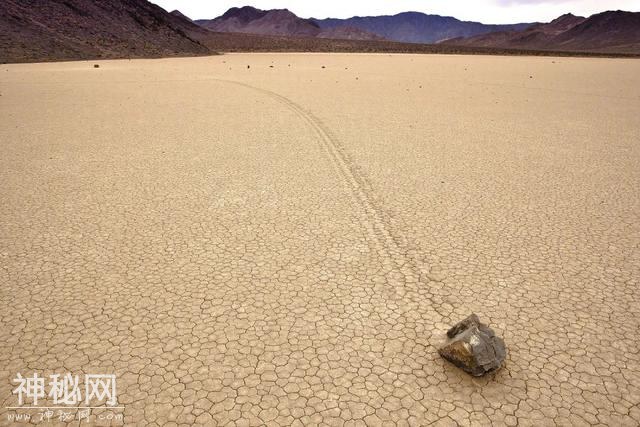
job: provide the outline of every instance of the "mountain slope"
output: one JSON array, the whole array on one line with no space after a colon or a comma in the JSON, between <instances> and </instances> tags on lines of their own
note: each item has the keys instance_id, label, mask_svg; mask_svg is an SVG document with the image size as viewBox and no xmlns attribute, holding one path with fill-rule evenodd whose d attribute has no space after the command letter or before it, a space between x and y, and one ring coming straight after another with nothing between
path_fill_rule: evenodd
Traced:
<instances>
[{"instance_id":1,"label":"mountain slope","mask_svg":"<svg viewBox=\"0 0 640 427\"><path fill-rule=\"evenodd\" d=\"M549 23L543 24L535 24L521 31L504 31L484 34L467 38L459 38L443 41L447 44L462 46L495 47L506 48L519 48L542 49L549 44L554 37L564 32L585 21L587 18L575 16L571 14L565 14Z\"/></svg>"},{"instance_id":2,"label":"mountain slope","mask_svg":"<svg viewBox=\"0 0 640 427\"><path fill-rule=\"evenodd\" d=\"M489 34L466 38L460 38L443 41L444 44L459 46L501 48L576 51L585 51L619 53L640 53L640 13L616 11L610 11L594 15L588 18L579 17L569 14L564 15L547 24L534 25L522 31L515 31Z\"/></svg>"},{"instance_id":3,"label":"mountain slope","mask_svg":"<svg viewBox=\"0 0 640 427\"><path fill-rule=\"evenodd\" d=\"M373 33L355 27L345 26L339 26L335 27L322 29L316 37L322 38L342 40L385 40L384 38Z\"/></svg>"},{"instance_id":4,"label":"mountain slope","mask_svg":"<svg viewBox=\"0 0 640 427\"><path fill-rule=\"evenodd\" d=\"M331 28L338 26L348 26L362 29L381 36L388 40L416 43L434 43L446 39L458 37L466 37L496 31L514 30L526 28L532 24L494 25L486 25L481 23L461 21L455 18L436 15L429 15L418 12L406 12L391 16L380 16L354 17L346 19L337 19L333 18L323 19L310 19L324 29Z\"/></svg>"},{"instance_id":5,"label":"mountain slope","mask_svg":"<svg viewBox=\"0 0 640 427\"><path fill-rule=\"evenodd\" d=\"M276 36L313 37L347 39L372 40L380 39L380 37L364 30L348 26L337 26L322 30L318 24L311 20L298 17L287 9L261 10L248 6L238 8L231 8L221 16L211 20L195 20L197 24L209 30L218 32L254 34Z\"/></svg>"},{"instance_id":6,"label":"mountain slope","mask_svg":"<svg viewBox=\"0 0 640 427\"><path fill-rule=\"evenodd\" d=\"M0 62L40 61L70 59L148 57L206 54L211 50L196 40L199 33L205 33L202 29L182 18L171 15L159 7L144 0L112 0L108 1L90 0L1 0L0 5Z\"/></svg>"},{"instance_id":7,"label":"mountain slope","mask_svg":"<svg viewBox=\"0 0 640 427\"><path fill-rule=\"evenodd\" d=\"M558 48L584 50L595 50L640 53L640 12L610 11L593 15L582 23L558 35L554 40L554 46Z\"/></svg>"}]
</instances>

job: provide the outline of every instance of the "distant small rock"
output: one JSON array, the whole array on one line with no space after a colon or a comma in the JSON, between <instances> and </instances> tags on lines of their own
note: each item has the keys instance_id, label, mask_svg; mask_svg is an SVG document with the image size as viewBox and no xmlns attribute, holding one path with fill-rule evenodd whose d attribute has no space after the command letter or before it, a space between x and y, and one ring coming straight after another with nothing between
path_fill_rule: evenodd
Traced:
<instances>
[{"instance_id":1,"label":"distant small rock","mask_svg":"<svg viewBox=\"0 0 640 427\"><path fill-rule=\"evenodd\" d=\"M250 65L247 65L247 69L250 69Z\"/></svg>"},{"instance_id":2,"label":"distant small rock","mask_svg":"<svg viewBox=\"0 0 640 427\"><path fill-rule=\"evenodd\" d=\"M323 65L323 66L320 67L323 69L327 68Z\"/></svg>"},{"instance_id":3,"label":"distant small rock","mask_svg":"<svg viewBox=\"0 0 640 427\"><path fill-rule=\"evenodd\" d=\"M453 326L447 333L449 340L443 347L439 349L439 353L442 357L473 376L482 376L489 372L497 370L502 364L506 356L506 348L503 339L498 337L492 329L480 322L478 315L472 314L470 316Z\"/></svg>"},{"instance_id":4,"label":"distant small rock","mask_svg":"<svg viewBox=\"0 0 640 427\"><path fill-rule=\"evenodd\" d=\"M96 68L100 68L100 65L98 64L94 64L94 66L92 67Z\"/></svg>"}]
</instances>

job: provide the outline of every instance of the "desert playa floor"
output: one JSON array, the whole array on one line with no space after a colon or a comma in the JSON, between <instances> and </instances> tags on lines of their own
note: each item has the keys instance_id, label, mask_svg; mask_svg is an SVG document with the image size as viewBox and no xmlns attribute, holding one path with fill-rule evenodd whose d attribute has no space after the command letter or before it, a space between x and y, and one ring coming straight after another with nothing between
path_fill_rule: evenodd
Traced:
<instances>
[{"instance_id":1,"label":"desert playa floor","mask_svg":"<svg viewBox=\"0 0 640 427\"><path fill-rule=\"evenodd\" d=\"M126 424L149 425L281 424L374 425L639 425L640 417L640 60L457 56L302 54L232 54L205 58L117 61L82 62L0 66L0 423L6 423L17 402L15 374L116 374L118 403ZM436 352L447 328L473 311L505 338L509 351L504 369L476 380L441 359Z\"/></svg>"}]
</instances>

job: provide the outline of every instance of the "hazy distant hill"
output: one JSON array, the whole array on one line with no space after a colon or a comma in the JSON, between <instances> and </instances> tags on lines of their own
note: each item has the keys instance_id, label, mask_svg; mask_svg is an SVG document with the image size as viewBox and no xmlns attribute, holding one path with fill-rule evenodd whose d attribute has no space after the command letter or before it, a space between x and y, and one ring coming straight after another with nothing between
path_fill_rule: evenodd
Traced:
<instances>
[{"instance_id":1,"label":"hazy distant hill","mask_svg":"<svg viewBox=\"0 0 640 427\"><path fill-rule=\"evenodd\" d=\"M286 9L264 10L257 9L249 6L238 8L231 8L221 16L210 20L195 20L196 23L212 31L280 36L309 37L373 40L382 38L377 35L360 28L344 25L323 29L312 20L300 18L293 13Z\"/></svg>"},{"instance_id":2,"label":"hazy distant hill","mask_svg":"<svg viewBox=\"0 0 640 427\"><path fill-rule=\"evenodd\" d=\"M521 31L515 31L494 33L468 38L459 38L445 41L444 44L450 45L474 47L508 48L550 50L607 52L628 53L640 53L640 13L617 11L607 11L587 18L566 14L547 24L538 24Z\"/></svg>"},{"instance_id":3,"label":"hazy distant hill","mask_svg":"<svg viewBox=\"0 0 640 427\"><path fill-rule=\"evenodd\" d=\"M446 39L458 37L466 37L496 31L518 30L529 27L532 23L505 25L488 25L477 22L461 21L455 18L436 15L429 15L418 12L406 12L391 16L378 16L356 17L345 19L330 18L326 19L310 19L324 29L340 26L348 26L361 29L379 35L388 40L417 43L434 43Z\"/></svg>"},{"instance_id":4,"label":"hazy distant hill","mask_svg":"<svg viewBox=\"0 0 640 427\"><path fill-rule=\"evenodd\" d=\"M107 1L91 0L1 0L0 5L0 62L10 62L64 59L138 57L147 57L212 53L209 49L193 37L203 30L183 19L170 14L161 8L144 0L111 0Z\"/></svg>"}]
</instances>

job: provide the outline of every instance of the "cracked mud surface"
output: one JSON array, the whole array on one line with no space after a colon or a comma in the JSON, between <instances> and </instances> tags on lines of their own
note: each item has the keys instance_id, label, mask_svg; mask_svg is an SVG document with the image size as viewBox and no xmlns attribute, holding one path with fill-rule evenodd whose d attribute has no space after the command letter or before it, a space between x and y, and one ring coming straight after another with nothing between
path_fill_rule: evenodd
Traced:
<instances>
[{"instance_id":1,"label":"cracked mud surface","mask_svg":"<svg viewBox=\"0 0 640 427\"><path fill-rule=\"evenodd\" d=\"M124 422L133 425L428 425L640 425L640 291L637 286L640 269L640 63L632 60L438 56L238 54L207 58L152 60L88 62L0 66L0 322L0 424L8 424L16 373L115 373ZM436 350L449 326L474 312L504 338L509 350L505 367L493 375L476 380L440 359Z\"/></svg>"}]
</instances>

